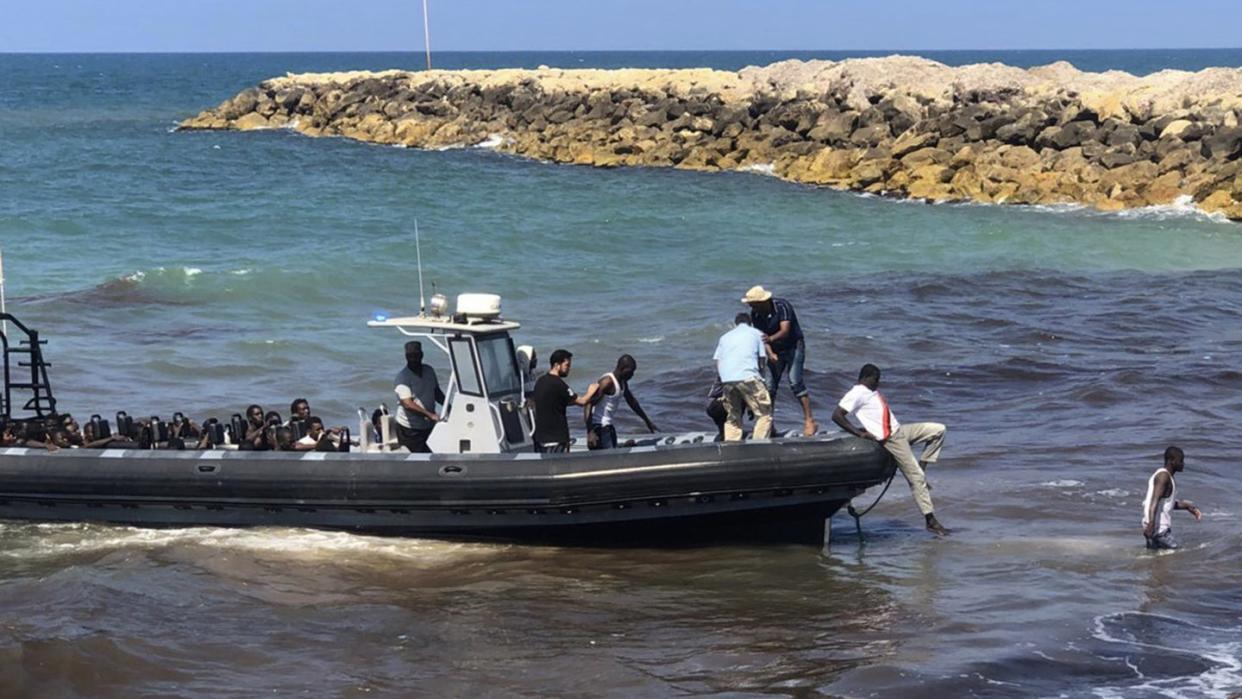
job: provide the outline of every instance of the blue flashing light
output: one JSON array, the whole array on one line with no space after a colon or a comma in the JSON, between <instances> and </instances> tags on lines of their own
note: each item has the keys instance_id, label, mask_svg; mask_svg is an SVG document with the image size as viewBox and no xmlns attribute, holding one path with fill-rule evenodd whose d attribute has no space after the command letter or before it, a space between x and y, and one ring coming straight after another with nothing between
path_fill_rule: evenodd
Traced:
<instances>
[{"instance_id":1,"label":"blue flashing light","mask_svg":"<svg viewBox=\"0 0 1242 699\"><path fill-rule=\"evenodd\" d=\"M388 314L381 312L377 312L373 314L373 319L377 322L383 322L388 320Z\"/></svg>"}]
</instances>

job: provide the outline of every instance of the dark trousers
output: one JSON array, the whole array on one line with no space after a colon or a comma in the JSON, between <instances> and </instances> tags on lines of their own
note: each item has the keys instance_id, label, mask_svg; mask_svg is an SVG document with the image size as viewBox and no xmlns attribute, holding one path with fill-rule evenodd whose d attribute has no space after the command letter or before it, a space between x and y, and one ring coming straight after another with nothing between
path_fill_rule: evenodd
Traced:
<instances>
[{"instance_id":1,"label":"dark trousers","mask_svg":"<svg viewBox=\"0 0 1242 699\"><path fill-rule=\"evenodd\" d=\"M397 437L398 443L407 449L412 453L432 453L427 445L427 441L431 433L433 428L418 429L405 427L396 423Z\"/></svg>"},{"instance_id":2,"label":"dark trousers","mask_svg":"<svg viewBox=\"0 0 1242 699\"><path fill-rule=\"evenodd\" d=\"M592 425L590 429L596 435L597 439L596 446L591 449L613 449L617 448L617 438L615 428L611 425Z\"/></svg>"},{"instance_id":3,"label":"dark trousers","mask_svg":"<svg viewBox=\"0 0 1242 699\"><path fill-rule=\"evenodd\" d=\"M717 441L722 441L724 437L724 428L727 418L727 410L723 401L719 398L713 398L709 400L706 409L707 414L713 421L717 428Z\"/></svg>"}]
</instances>

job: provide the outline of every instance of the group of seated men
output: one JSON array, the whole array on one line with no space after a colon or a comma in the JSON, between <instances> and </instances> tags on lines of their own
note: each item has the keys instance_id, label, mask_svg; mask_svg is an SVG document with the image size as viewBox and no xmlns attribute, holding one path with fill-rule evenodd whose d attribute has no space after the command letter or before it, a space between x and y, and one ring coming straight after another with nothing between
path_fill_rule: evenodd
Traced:
<instances>
[{"instance_id":1,"label":"group of seated men","mask_svg":"<svg viewBox=\"0 0 1242 699\"><path fill-rule=\"evenodd\" d=\"M96 415L81 425L70 413L61 413L40 419L0 421L0 446L39 448L55 451L62 449L210 449L231 445L240 450L263 451L348 451L350 444L348 430L344 428L326 428L323 421L311 414L309 402L303 397L291 402L289 419L284 421L277 411L265 412L260 405L249 405L244 416L235 415L227 427L216 418L209 418L201 424L177 412L169 423L156 416L135 419L122 412L118 413L115 426Z\"/></svg>"}]
</instances>

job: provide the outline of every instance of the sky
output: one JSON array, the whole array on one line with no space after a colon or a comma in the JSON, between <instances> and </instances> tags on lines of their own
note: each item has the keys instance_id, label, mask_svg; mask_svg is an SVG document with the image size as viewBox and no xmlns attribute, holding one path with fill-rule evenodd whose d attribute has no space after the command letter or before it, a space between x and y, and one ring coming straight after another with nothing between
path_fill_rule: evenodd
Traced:
<instances>
[{"instance_id":1,"label":"sky","mask_svg":"<svg viewBox=\"0 0 1242 699\"><path fill-rule=\"evenodd\" d=\"M1242 44L1242 0L1042 0L1035 2L999 0L643 0L429 0L433 50L857 50L1169 48L1233 48ZM0 52L422 51L423 47L421 0L0 0Z\"/></svg>"}]
</instances>

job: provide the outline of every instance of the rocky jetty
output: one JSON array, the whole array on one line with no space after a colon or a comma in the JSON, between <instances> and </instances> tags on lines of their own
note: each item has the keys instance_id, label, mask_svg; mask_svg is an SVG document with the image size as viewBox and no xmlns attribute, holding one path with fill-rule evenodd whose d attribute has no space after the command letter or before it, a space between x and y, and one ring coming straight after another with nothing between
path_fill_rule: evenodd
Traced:
<instances>
[{"instance_id":1,"label":"rocky jetty","mask_svg":"<svg viewBox=\"0 0 1242 699\"><path fill-rule=\"evenodd\" d=\"M183 129L294 129L309 136L339 136L370 142L432 149L486 143L506 153L555 162L599 166L667 166L700 170L760 170L797 182L924 200L1027 204L1082 204L1110 210L1193 201L1203 210L1242 220L1242 69L1211 68L1195 73L1167 70L1140 78L1123 72L1085 73L1064 62L1027 70L998 64L952 67L917 57L894 56L885 58L780 63L733 72L709 70L590 70L400 71L289 75L264 82L180 124Z\"/></svg>"}]
</instances>

